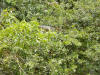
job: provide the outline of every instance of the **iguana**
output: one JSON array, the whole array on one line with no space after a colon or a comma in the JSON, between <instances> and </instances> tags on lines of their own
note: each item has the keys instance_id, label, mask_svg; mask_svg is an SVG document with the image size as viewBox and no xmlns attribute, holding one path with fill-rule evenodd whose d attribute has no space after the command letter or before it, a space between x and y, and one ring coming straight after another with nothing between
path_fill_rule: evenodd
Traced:
<instances>
[{"instance_id":1,"label":"iguana","mask_svg":"<svg viewBox=\"0 0 100 75\"><path fill-rule=\"evenodd\" d=\"M54 27L43 25L41 25L38 27L47 31L54 31L56 29Z\"/></svg>"}]
</instances>

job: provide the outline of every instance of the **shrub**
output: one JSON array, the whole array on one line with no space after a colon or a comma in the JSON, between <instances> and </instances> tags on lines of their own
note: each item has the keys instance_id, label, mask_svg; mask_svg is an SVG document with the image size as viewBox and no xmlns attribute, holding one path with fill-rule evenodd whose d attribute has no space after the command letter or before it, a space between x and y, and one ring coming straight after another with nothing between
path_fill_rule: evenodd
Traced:
<instances>
[{"instance_id":1,"label":"shrub","mask_svg":"<svg viewBox=\"0 0 100 75\"><path fill-rule=\"evenodd\" d=\"M85 73L85 75L90 73L89 72L91 71L91 67L95 68L93 64L98 60L98 57L96 57L95 53L98 54L98 48L99 44L94 40L90 36L86 30L82 30L80 31L75 28L68 29L66 34L59 33L48 31L50 32L43 32L43 30L40 30L38 26L39 26L37 22L33 21L32 21L28 23L24 21L21 22L19 22L11 24L6 28L2 30L0 30L0 64L1 62L0 66L3 72L8 75L10 74L19 75L33 75L35 74L40 75L44 74L45 75L56 75L61 74L59 75L66 74L79 74L84 75L84 71ZM96 48L97 50L95 50Z\"/></svg>"}]
</instances>

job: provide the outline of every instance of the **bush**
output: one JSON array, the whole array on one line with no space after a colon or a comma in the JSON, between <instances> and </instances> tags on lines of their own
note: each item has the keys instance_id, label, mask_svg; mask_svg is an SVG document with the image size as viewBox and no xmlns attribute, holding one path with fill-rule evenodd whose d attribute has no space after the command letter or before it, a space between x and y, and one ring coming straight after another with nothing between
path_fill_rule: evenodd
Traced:
<instances>
[{"instance_id":1,"label":"bush","mask_svg":"<svg viewBox=\"0 0 100 75\"><path fill-rule=\"evenodd\" d=\"M94 40L92 39L93 35L89 34L88 35L88 31L84 30L82 30L80 31L75 28L68 29L66 34L59 33L48 31L50 32L44 32L38 28L38 23L34 21L32 21L28 23L24 21L22 21L22 22L10 24L9 27L6 28L0 31L0 56L1 60L0 61L2 64L0 64L0 66L3 72L8 75L10 74L19 75L33 75L35 74L40 75L44 74L45 75L56 75L61 74L59 75L66 74L77 74L81 75L85 73L85 75L90 73L89 72L91 71L91 67L95 68L94 67L94 65L93 65L98 59L95 54L99 54L98 49L99 44ZM90 31L92 29L91 27ZM91 37L89 36L91 35Z\"/></svg>"}]
</instances>

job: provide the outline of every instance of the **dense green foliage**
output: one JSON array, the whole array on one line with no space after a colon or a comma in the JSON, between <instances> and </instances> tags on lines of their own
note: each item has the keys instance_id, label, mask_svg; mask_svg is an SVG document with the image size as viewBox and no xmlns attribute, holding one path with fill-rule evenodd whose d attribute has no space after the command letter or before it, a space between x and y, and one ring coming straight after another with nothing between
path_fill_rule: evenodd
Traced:
<instances>
[{"instance_id":1,"label":"dense green foliage","mask_svg":"<svg viewBox=\"0 0 100 75\"><path fill-rule=\"evenodd\" d=\"M4 9L1 13L0 18L0 75L99 75L100 73L100 24L99 26L100 20L100 0L0 0L0 8ZM41 25L47 25L55 28L55 30L54 31L47 31L38 27Z\"/></svg>"}]
</instances>

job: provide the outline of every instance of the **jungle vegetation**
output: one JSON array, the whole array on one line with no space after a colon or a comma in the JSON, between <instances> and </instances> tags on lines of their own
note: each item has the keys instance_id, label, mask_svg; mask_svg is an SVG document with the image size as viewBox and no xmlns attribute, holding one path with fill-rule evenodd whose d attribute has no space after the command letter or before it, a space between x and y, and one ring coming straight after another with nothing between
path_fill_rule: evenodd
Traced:
<instances>
[{"instance_id":1,"label":"jungle vegetation","mask_svg":"<svg viewBox=\"0 0 100 75\"><path fill-rule=\"evenodd\" d=\"M0 75L100 75L100 0L0 0Z\"/></svg>"}]
</instances>

